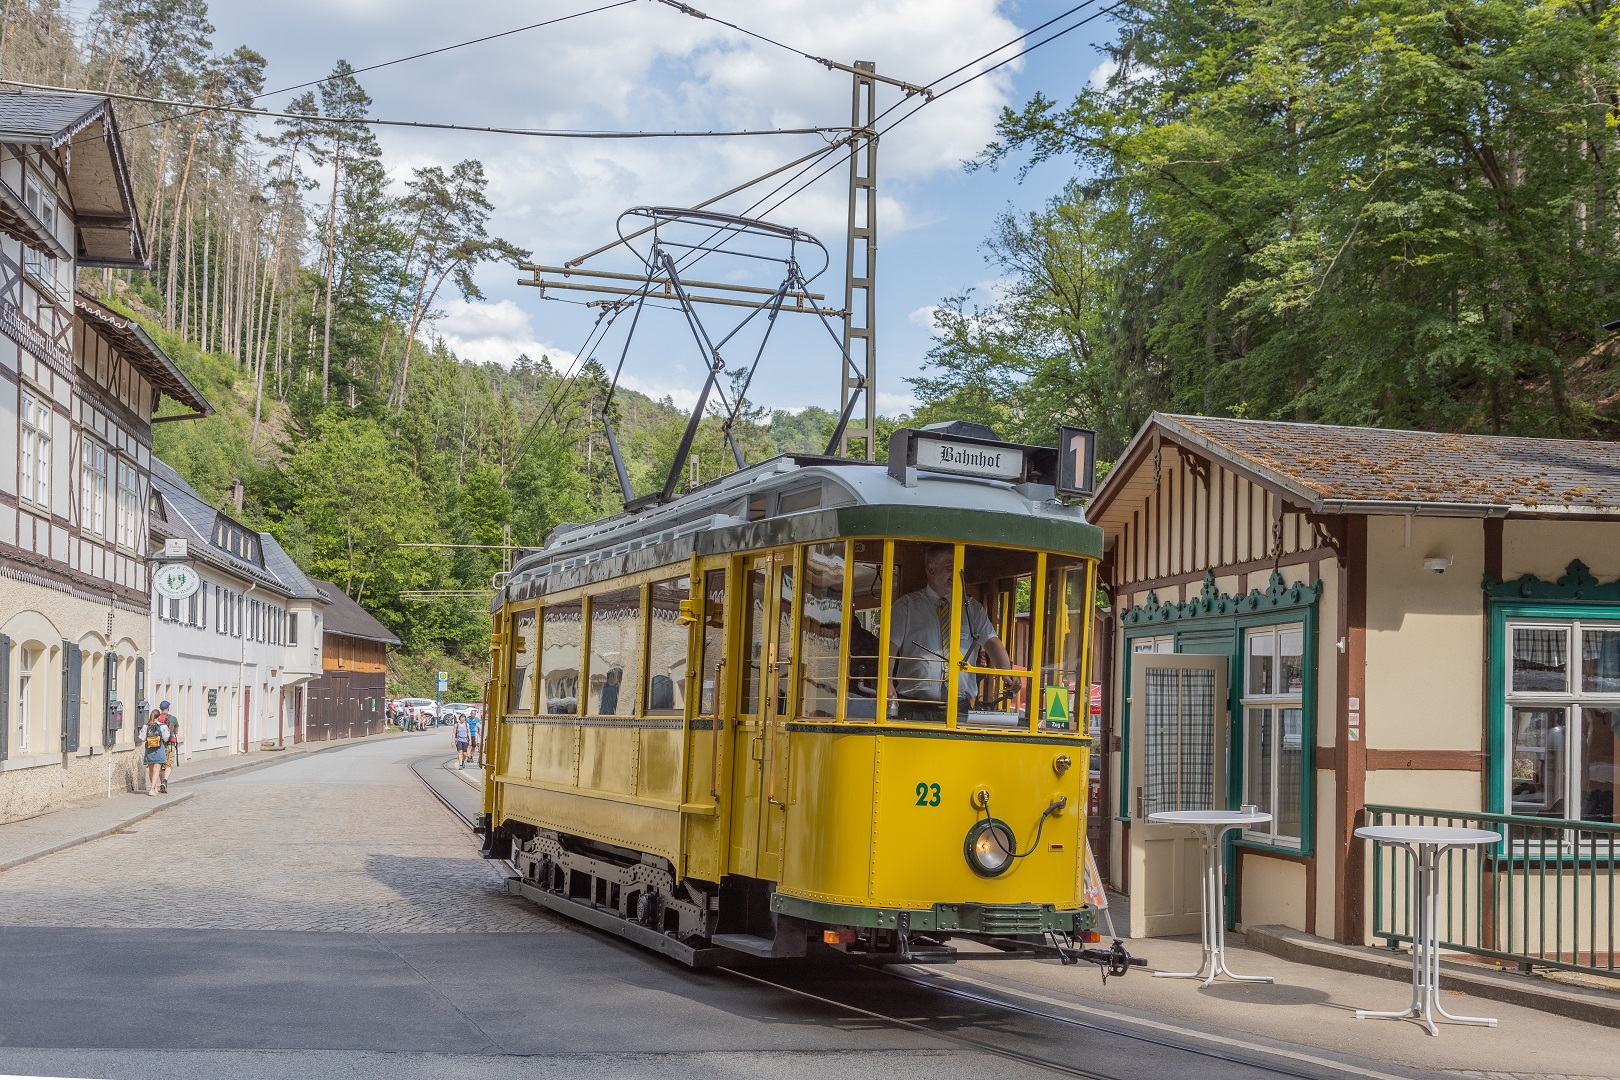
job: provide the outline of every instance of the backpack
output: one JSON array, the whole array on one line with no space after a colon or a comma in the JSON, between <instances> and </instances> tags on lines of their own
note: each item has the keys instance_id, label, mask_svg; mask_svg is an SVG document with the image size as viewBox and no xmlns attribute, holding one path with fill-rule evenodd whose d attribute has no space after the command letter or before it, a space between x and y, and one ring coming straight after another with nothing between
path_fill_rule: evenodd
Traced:
<instances>
[{"instance_id":1,"label":"backpack","mask_svg":"<svg viewBox=\"0 0 1620 1080\"><path fill-rule=\"evenodd\" d=\"M161 748L164 740L162 725L149 725L145 737L145 749L150 750Z\"/></svg>"}]
</instances>

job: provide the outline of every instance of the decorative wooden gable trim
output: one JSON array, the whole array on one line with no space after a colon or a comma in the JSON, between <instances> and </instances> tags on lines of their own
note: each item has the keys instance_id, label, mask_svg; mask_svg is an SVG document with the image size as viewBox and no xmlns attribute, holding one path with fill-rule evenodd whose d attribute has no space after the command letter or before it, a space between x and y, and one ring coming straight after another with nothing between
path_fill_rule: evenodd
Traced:
<instances>
[{"instance_id":1,"label":"decorative wooden gable trim","mask_svg":"<svg viewBox=\"0 0 1620 1080\"><path fill-rule=\"evenodd\" d=\"M1288 586L1279 571L1273 569L1266 590L1252 590L1246 595L1229 595L1218 592L1213 572L1207 572L1199 595L1183 603L1159 602L1155 592L1149 592L1146 603L1132 608L1121 616L1123 626L1155 625L1209 617L1228 617L1256 612L1284 610L1312 606L1319 599L1322 589L1320 580L1310 586L1300 581Z\"/></svg>"},{"instance_id":2,"label":"decorative wooden gable trim","mask_svg":"<svg viewBox=\"0 0 1620 1080\"><path fill-rule=\"evenodd\" d=\"M1554 582L1548 582L1534 575L1525 574L1512 581L1500 582L1488 573L1483 576L1482 587L1488 598L1506 600L1551 600L1601 602L1620 602L1620 580L1601 585L1581 560L1575 559L1568 564L1565 574Z\"/></svg>"}]
</instances>

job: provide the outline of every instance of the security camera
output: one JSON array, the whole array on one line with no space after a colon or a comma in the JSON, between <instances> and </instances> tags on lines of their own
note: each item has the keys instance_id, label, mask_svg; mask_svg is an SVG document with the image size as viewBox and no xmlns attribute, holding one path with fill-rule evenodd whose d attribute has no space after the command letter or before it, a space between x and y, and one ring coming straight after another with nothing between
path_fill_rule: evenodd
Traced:
<instances>
[{"instance_id":1,"label":"security camera","mask_svg":"<svg viewBox=\"0 0 1620 1080\"><path fill-rule=\"evenodd\" d=\"M1451 561L1448 557L1440 556L1435 557L1431 557L1423 559L1423 568L1436 574L1442 574L1449 568Z\"/></svg>"}]
</instances>

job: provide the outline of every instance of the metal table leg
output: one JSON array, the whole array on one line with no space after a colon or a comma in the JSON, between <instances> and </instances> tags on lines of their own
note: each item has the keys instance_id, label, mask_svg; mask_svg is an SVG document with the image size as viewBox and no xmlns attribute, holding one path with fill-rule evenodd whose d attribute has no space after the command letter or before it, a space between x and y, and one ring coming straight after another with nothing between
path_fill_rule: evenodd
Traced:
<instances>
[{"instance_id":1,"label":"metal table leg","mask_svg":"<svg viewBox=\"0 0 1620 1080\"><path fill-rule=\"evenodd\" d=\"M1439 1000L1440 988L1437 901L1438 859L1444 848L1437 845L1422 845L1415 849L1411 845L1399 844L1413 855L1416 869L1413 888L1417 921L1413 936L1413 973L1411 1002L1405 1009L1392 1011L1356 1010L1356 1018L1416 1018L1422 1021L1431 1036L1438 1036L1438 1030L1433 1020L1434 1013L1453 1021L1496 1027L1497 1019L1491 1018L1456 1016L1445 1011Z\"/></svg>"},{"instance_id":2,"label":"metal table leg","mask_svg":"<svg viewBox=\"0 0 1620 1080\"><path fill-rule=\"evenodd\" d=\"M1273 983L1274 977L1240 975L1230 970L1226 962L1225 931L1225 894L1224 835L1232 826L1222 826L1205 831L1201 844L1204 862L1202 904L1202 934L1203 958L1198 971L1182 973L1155 972L1155 977L1180 978L1203 978L1199 988L1207 987L1221 974L1235 981Z\"/></svg>"}]
</instances>

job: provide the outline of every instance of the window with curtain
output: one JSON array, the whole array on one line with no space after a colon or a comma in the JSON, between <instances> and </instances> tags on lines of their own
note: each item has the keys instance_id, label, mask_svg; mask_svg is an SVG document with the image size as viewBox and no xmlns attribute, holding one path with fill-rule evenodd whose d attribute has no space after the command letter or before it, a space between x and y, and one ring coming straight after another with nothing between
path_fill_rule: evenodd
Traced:
<instances>
[{"instance_id":1,"label":"window with curtain","mask_svg":"<svg viewBox=\"0 0 1620 1080\"><path fill-rule=\"evenodd\" d=\"M1616 823L1615 795L1620 765L1620 620L1580 619L1519 621L1509 623L1506 704L1510 812L1517 815Z\"/></svg>"},{"instance_id":2,"label":"window with curtain","mask_svg":"<svg viewBox=\"0 0 1620 1080\"><path fill-rule=\"evenodd\" d=\"M81 530L99 537L106 537L106 507L108 492L108 460L105 446L86 435L83 439L81 471Z\"/></svg>"}]
</instances>

